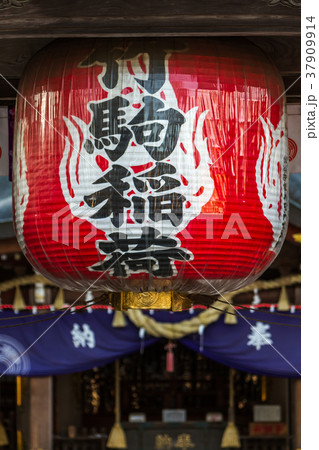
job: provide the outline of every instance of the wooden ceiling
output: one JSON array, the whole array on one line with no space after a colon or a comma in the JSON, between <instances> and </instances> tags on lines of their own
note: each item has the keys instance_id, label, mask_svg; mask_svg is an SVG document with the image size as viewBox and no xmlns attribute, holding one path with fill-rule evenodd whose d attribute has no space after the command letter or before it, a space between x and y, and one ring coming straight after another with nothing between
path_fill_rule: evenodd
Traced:
<instances>
[{"instance_id":1,"label":"wooden ceiling","mask_svg":"<svg viewBox=\"0 0 319 450\"><path fill-rule=\"evenodd\" d=\"M300 77L300 0L163 0L156 2L145 0L89 0L73 0L66 2L62 0L47 1L43 0L0 0L0 75L0 105L14 104L19 80L28 61L36 52L54 39L62 37L76 38L84 37L131 36L243 36L251 40L264 50L274 61L281 73L287 88ZM300 102L300 80L287 91L287 100L293 103Z\"/></svg>"},{"instance_id":2,"label":"wooden ceiling","mask_svg":"<svg viewBox=\"0 0 319 450\"><path fill-rule=\"evenodd\" d=\"M264 35L273 36L279 34L289 36L296 36L300 29L300 0L163 0L156 2L145 0L89 0L72 0L67 2L63 0L46 1L42 0L0 0L2 38L33 38L80 37L150 35L192 35L201 36L232 35L240 36Z\"/></svg>"}]
</instances>

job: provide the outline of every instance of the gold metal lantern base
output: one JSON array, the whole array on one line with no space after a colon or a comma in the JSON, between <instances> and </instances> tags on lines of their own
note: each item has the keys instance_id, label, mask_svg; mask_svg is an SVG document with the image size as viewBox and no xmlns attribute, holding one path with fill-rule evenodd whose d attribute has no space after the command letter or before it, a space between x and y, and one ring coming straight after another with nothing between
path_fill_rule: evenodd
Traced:
<instances>
[{"instance_id":1,"label":"gold metal lantern base","mask_svg":"<svg viewBox=\"0 0 319 450\"><path fill-rule=\"evenodd\" d=\"M139 293L129 292L115 293L110 296L110 302L114 309L118 311L125 311L129 309L153 309L162 310L181 311L184 309L188 309L192 307L192 303L189 298L179 293L170 291L166 292L160 292L152 291L150 292L145 292Z\"/></svg>"}]
</instances>

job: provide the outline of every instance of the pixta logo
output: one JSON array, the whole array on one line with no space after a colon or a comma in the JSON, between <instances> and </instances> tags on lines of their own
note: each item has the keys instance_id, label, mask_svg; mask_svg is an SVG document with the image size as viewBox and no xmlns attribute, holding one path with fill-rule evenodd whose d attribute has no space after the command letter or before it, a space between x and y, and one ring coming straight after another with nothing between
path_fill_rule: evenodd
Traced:
<instances>
[{"instance_id":1,"label":"pixta logo","mask_svg":"<svg viewBox=\"0 0 319 450\"><path fill-rule=\"evenodd\" d=\"M66 246L69 246L75 249L80 249L80 243L87 243L91 239L95 238L97 231L93 224L89 224L90 228L89 232L83 235L82 231L84 226L84 225L88 225L86 221L80 218L76 218L70 211L69 205L60 210L53 214L52 219L52 241L59 242Z\"/></svg>"},{"instance_id":2,"label":"pixta logo","mask_svg":"<svg viewBox=\"0 0 319 450\"><path fill-rule=\"evenodd\" d=\"M75 249L80 249L80 245L87 242L92 239L96 238L97 232L97 228L92 224L83 219L75 217L70 211L69 207L67 206L52 215L52 240ZM115 249L120 248L120 244L126 239L128 246L141 244L144 239L148 240L153 239L156 245L163 244L162 240L164 239L168 248L174 247L175 232L168 233L163 226L163 222L144 227L141 227L142 234L138 237L133 234L129 223L121 230L121 233L111 233L108 243L101 241ZM205 231L206 229L205 239L212 240L215 236L216 222L225 222L220 239L226 240L235 236L247 240L251 239L250 234L240 214L238 213L232 213L226 222L223 214L203 214L198 218L206 223ZM188 240L197 239L193 234L185 228L180 231L180 236ZM173 223L177 223L178 219L173 213L167 213L169 220ZM83 227L90 228L89 232L83 232ZM187 218L190 223L196 216Z\"/></svg>"}]
</instances>

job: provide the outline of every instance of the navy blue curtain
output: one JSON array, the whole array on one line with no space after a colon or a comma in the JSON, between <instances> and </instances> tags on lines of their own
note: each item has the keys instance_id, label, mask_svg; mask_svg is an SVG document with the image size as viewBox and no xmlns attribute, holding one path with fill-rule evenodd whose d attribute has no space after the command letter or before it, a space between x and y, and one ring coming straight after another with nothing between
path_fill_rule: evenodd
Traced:
<instances>
[{"instance_id":1,"label":"navy blue curtain","mask_svg":"<svg viewBox=\"0 0 319 450\"><path fill-rule=\"evenodd\" d=\"M63 315L59 312L49 312L45 314L35 314L23 312L16 314L10 310L0 311L0 373L8 375L43 376L77 372L108 364L118 358L139 351L142 346L152 345L158 340L146 334L144 338L139 330L128 319L126 327L116 329L112 326L113 312L102 309L93 309L92 312L78 312ZM281 316L258 311L253 313L241 311L236 325L225 325L223 314L218 321L205 328L201 327L198 333L190 334L179 341L187 347L223 364L249 372L275 376L300 377L300 321L299 312L294 314L289 312ZM155 312L153 318L159 322L176 322L191 318L200 313L197 309L192 316L188 311L179 313Z\"/></svg>"},{"instance_id":2,"label":"navy blue curtain","mask_svg":"<svg viewBox=\"0 0 319 450\"><path fill-rule=\"evenodd\" d=\"M290 325L300 325L300 320L293 318L289 312L284 316L275 316L257 311L253 313L247 312L241 312L237 325L226 325L222 317L215 325L207 327L202 337L198 334L189 335L180 341L186 346L198 352L202 345L202 354L209 358L231 367L261 375L292 377L300 377L301 369L301 357L300 353L301 343L300 328ZM268 324L267 321L281 323L281 325Z\"/></svg>"}]
</instances>

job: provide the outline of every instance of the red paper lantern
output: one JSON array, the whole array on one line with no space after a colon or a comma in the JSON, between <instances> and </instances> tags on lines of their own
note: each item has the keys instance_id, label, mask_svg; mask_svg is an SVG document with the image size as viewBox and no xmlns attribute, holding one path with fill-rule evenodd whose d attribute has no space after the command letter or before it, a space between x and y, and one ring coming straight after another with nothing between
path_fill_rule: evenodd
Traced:
<instances>
[{"instance_id":1,"label":"red paper lantern","mask_svg":"<svg viewBox=\"0 0 319 450\"><path fill-rule=\"evenodd\" d=\"M284 239L287 214L287 141L285 103L282 80L272 63L251 43L235 39L113 39L56 41L38 53L30 62L20 84L16 115L14 181L15 223L18 240L29 261L42 274L64 288L83 290L89 287L114 291L172 291L209 294L237 289L257 278L275 258Z\"/></svg>"}]
</instances>

